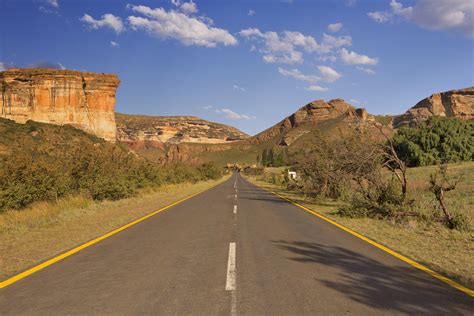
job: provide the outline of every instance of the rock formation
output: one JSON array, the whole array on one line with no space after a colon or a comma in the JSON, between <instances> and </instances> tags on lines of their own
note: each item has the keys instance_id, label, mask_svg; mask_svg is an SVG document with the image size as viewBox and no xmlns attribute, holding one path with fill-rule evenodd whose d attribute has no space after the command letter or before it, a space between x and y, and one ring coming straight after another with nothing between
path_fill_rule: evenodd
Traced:
<instances>
[{"instance_id":1,"label":"rock formation","mask_svg":"<svg viewBox=\"0 0 474 316\"><path fill-rule=\"evenodd\" d=\"M283 135L296 127L305 124L316 124L343 116L362 120L368 120L368 115L365 109L357 109L352 106L341 99L334 99L327 102L320 100L316 100L304 106L272 127L248 139L246 142L254 144L257 144L279 135ZM284 140L283 143L287 144L288 142Z\"/></svg>"},{"instance_id":2,"label":"rock formation","mask_svg":"<svg viewBox=\"0 0 474 316\"><path fill-rule=\"evenodd\" d=\"M474 120L474 86L459 90L451 90L446 92L434 94L427 98L426 98L419 102L413 107L403 114L394 118L393 123L394 127L408 126L413 127L432 116L456 117L463 120Z\"/></svg>"},{"instance_id":3,"label":"rock formation","mask_svg":"<svg viewBox=\"0 0 474 316\"><path fill-rule=\"evenodd\" d=\"M154 148L164 149L168 145L175 145L183 142L207 144L222 144L245 139L249 136L233 127L204 120L196 117L186 116L155 116L131 115L116 113L117 133L117 140L126 144L133 149Z\"/></svg>"},{"instance_id":4,"label":"rock formation","mask_svg":"<svg viewBox=\"0 0 474 316\"><path fill-rule=\"evenodd\" d=\"M110 141L116 141L116 131L114 110L116 90L120 82L116 75L67 70L47 69L10 69L0 73L0 117L11 119L19 123L24 123L28 120L60 125L68 124Z\"/></svg>"}]
</instances>

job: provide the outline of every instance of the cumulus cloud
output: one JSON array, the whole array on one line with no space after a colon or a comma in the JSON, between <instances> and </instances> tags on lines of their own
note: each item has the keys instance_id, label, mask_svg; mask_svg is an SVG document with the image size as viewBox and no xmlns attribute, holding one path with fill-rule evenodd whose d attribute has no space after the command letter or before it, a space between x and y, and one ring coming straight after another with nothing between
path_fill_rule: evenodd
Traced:
<instances>
[{"instance_id":1,"label":"cumulus cloud","mask_svg":"<svg viewBox=\"0 0 474 316\"><path fill-rule=\"evenodd\" d=\"M228 119L239 120L252 120L256 118L255 116L251 116L244 114L240 114L233 111L229 109L225 108L219 108L221 109L216 109L215 112Z\"/></svg>"},{"instance_id":2,"label":"cumulus cloud","mask_svg":"<svg viewBox=\"0 0 474 316\"><path fill-rule=\"evenodd\" d=\"M109 13L102 15L101 19L96 20L91 16L87 14L83 14L85 15L79 20L87 24L94 29L105 28L109 28L113 30L118 34L119 34L125 30L124 24L123 23L120 17L115 16L112 14Z\"/></svg>"},{"instance_id":3,"label":"cumulus cloud","mask_svg":"<svg viewBox=\"0 0 474 316\"><path fill-rule=\"evenodd\" d=\"M52 6L56 8L59 8L59 0L47 0L47 3Z\"/></svg>"},{"instance_id":4,"label":"cumulus cloud","mask_svg":"<svg viewBox=\"0 0 474 316\"><path fill-rule=\"evenodd\" d=\"M117 47L120 45L118 43L114 41L110 41L110 45L113 47Z\"/></svg>"},{"instance_id":5,"label":"cumulus cloud","mask_svg":"<svg viewBox=\"0 0 474 316\"><path fill-rule=\"evenodd\" d=\"M256 13L256 11L252 9L249 9L248 12L248 14L246 15L250 16L254 16Z\"/></svg>"},{"instance_id":6,"label":"cumulus cloud","mask_svg":"<svg viewBox=\"0 0 474 316\"><path fill-rule=\"evenodd\" d=\"M327 27L328 31L331 32L335 33L336 32L340 31L342 29L343 25L342 23L335 23L333 24L329 24Z\"/></svg>"},{"instance_id":7,"label":"cumulus cloud","mask_svg":"<svg viewBox=\"0 0 474 316\"><path fill-rule=\"evenodd\" d=\"M192 1L188 2L186 2L182 4L181 4L180 8L184 13L189 14L193 14L198 12L197 5Z\"/></svg>"},{"instance_id":8,"label":"cumulus cloud","mask_svg":"<svg viewBox=\"0 0 474 316\"><path fill-rule=\"evenodd\" d=\"M323 81L330 82L334 82L341 78L343 76L342 75L332 68L327 66L319 66L317 67L321 74L322 78Z\"/></svg>"},{"instance_id":9,"label":"cumulus cloud","mask_svg":"<svg viewBox=\"0 0 474 316\"><path fill-rule=\"evenodd\" d=\"M180 12L172 10L168 11L162 8L157 8L153 9L149 7L141 5L127 5L134 12L144 16L129 16L127 19L130 25L133 30L142 30L156 37L165 39L170 38L179 40L183 44L188 46L193 45L209 47L215 47L219 44L226 46L237 44L237 40L226 30L212 26L212 20L204 17L198 17L190 16L184 12Z\"/></svg>"},{"instance_id":10,"label":"cumulus cloud","mask_svg":"<svg viewBox=\"0 0 474 316\"><path fill-rule=\"evenodd\" d=\"M240 31L239 35L261 46L259 50L263 55L263 60L268 63L279 63L294 64L303 62L303 51L307 53L312 53L325 54L330 52L334 49L343 46L350 46L352 43L352 38L349 36L335 36L323 34L322 42L318 43L316 39L309 35L305 35L299 32L289 31L284 31L280 33L271 31L263 32L256 28L248 28Z\"/></svg>"},{"instance_id":11,"label":"cumulus cloud","mask_svg":"<svg viewBox=\"0 0 474 316\"><path fill-rule=\"evenodd\" d=\"M378 23L385 23L391 20L392 15L388 12L380 11L377 11L373 12L368 12L367 15L372 19Z\"/></svg>"},{"instance_id":12,"label":"cumulus cloud","mask_svg":"<svg viewBox=\"0 0 474 316\"><path fill-rule=\"evenodd\" d=\"M380 23L387 22L395 16L400 17L417 25L424 28L434 30L449 30L458 31L469 37L474 38L474 1L470 0L417 0L413 6L404 6L402 3L395 0L391 0L390 5L390 9L386 11L368 12L369 17Z\"/></svg>"},{"instance_id":13,"label":"cumulus cloud","mask_svg":"<svg viewBox=\"0 0 474 316\"><path fill-rule=\"evenodd\" d=\"M364 67L357 67L357 69L361 71L367 73L365 74L373 75L377 73L372 69Z\"/></svg>"},{"instance_id":14,"label":"cumulus cloud","mask_svg":"<svg viewBox=\"0 0 474 316\"><path fill-rule=\"evenodd\" d=\"M4 71L7 70L6 64L2 62L0 62L0 71Z\"/></svg>"},{"instance_id":15,"label":"cumulus cloud","mask_svg":"<svg viewBox=\"0 0 474 316\"><path fill-rule=\"evenodd\" d=\"M355 53L357 52L349 51L343 47L340 51L340 57L342 61L346 64L353 65L374 65L378 64L378 59L369 57L369 56L359 54Z\"/></svg>"},{"instance_id":16,"label":"cumulus cloud","mask_svg":"<svg viewBox=\"0 0 474 316\"><path fill-rule=\"evenodd\" d=\"M328 91L328 88L327 87L323 87L316 85L312 85L307 87L306 86L305 90L312 91L320 92L324 92Z\"/></svg>"},{"instance_id":17,"label":"cumulus cloud","mask_svg":"<svg viewBox=\"0 0 474 316\"><path fill-rule=\"evenodd\" d=\"M318 57L318 60L325 62L335 62L337 59L337 57L333 55L325 55Z\"/></svg>"},{"instance_id":18,"label":"cumulus cloud","mask_svg":"<svg viewBox=\"0 0 474 316\"><path fill-rule=\"evenodd\" d=\"M321 78L315 75L306 75L297 69L291 69L287 70L280 67L278 67L278 71L281 75L303 81L310 82L315 82L321 79Z\"/></svg>"}]
</instances>

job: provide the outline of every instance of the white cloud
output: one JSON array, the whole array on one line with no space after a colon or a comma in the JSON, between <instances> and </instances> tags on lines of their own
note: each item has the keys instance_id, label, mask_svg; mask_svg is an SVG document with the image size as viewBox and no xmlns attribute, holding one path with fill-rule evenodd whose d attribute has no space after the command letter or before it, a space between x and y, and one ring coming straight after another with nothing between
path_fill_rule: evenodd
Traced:
<instances>
[{"instance_id":1,"label":"white cloud","mask_svg":"<svg viewBox=\"0 0 474 316\"><path fill-rule=\"evenodd\" d=\"M233 87L233 89L239 90L243 92L244 92L247 90L244 88L234 84Z\"/></svg>"},{"instance_id":2,"label":"white cloud","mask_svg":"<svg viewBox=\"0 0 474 316\"><path fill-rule=\"evenodd\" d=\"M365 74L373 75L377 73L372 69L364 67L362 67L358 66L357 69L361 71L367 73Z\"/></svg>"},{"instance_id":3,"label":"white cloud","mask_svg":"<svg viewBox=\"0 0 474 316\"><path fill-rule=\"evenodd\" d=\"M342 23L335 23L333 24L329 24L327 27L328 31L331 32L335 33L336 32L340 31L342 29L343 25Z\"/></svg>"},{"instance_id":4,"label":"white cloud","mask_svg":"<svg viewBox=\"0 0 474 316\"><path fill-rule=\"evenodd\" d=\"M337 48L343 46L351 46L352 44L352 37L350 36L339 36L337 37L323 33L323 39L322 44L325 48L325 50L329 51L333 49L333 48Z\"/></svg>"},{"instance_id":5,"label":"white cloud","mask_svg":"<svg viewBox=\"0 0 474 316\"><path fill-rule=\"evenodd\" d=\"M347 49L343 48L340 51L340 57L342 61L346 64L354 65L358 64L365 65L374 65L378 64L378 59L369 57L369 56L358 54L352 51L348 51Z\"/></svg>"},{"instance_id":6,"label":"white cloud","mask_svg":"<svg viewBox=\"0 0 474 316\"><path fill-rule=\"evenodd\" d=\"M368 12L367 15L372 19L378 23L384 23L390 21L392 16L393 15L388 12L380 11L377 11L373 12Z\"/></svg>"},{"instance_id":7,"label":"white cloud","mask_svg":"<svg viewBox=\"0 0 474 316\"><path fill-rule=\"evenodd\" d=\"M126 29L125 28L122 21L120 17L117 17L109 13L102 15L101 19L99 20L94 19L93 17L87 14L84 14L84 15L80 20L88 24L94 29L98 29L104 27L112 29L118 34L124 31Z\"/></svg>"},{"instance_id":8,"label":"white cloud","mask_svg":"<svg viewBox=\"0 0 474 316\"><path fill-rule=\"evenodd\" d=\"M320 92L324 92L328 91L328 88L327 87L323 87L316 85L312 85L307 87L306 86L305 90L312 91Z\"/></svg>"},{"instance_id":9,"label":"white cloud","mask_svg":"<svg viewBox=\"0 0 474 316\"><path fill-rule=\"evenodd\" d=\"M330 67L326 66L317 66L322 76L322 80L328 82L334 82L341 78L343 76L335 70Z\"/></svg>"},{"instance_id":10,"label":"white cloud","mask_svg":"<svg viewBox=\"0 0 474 316\"><path fill-rule=\"evenodd\" d=\"M204 106L202 107L201 108L201 109L208 110L212 109L214 107L212 106Z\"/></svg>"},{"instance_id":11,"label":"white cloud","mask_svg":"<svg viewBox=\"0 0 474 316\"><path fill-rule=\"evenodd\" d=\"M302 51L309 53L325 54L330 52L334 49L343 46L350 46L352 43L352 38L349 36L340 36L336 37L328 34L323 34L323 39L320 45L315 38L309 35L305 35L299 32L289 31L284 31L280 33L271 31L267 32L262 32L256 28L249 28L240 31L239 35L261 45L260 51L263 55L264 61L268 63L281 63L294 64L303 62L303 55Z\"/></svg>"},{"instance_id":12,"label":"white cloud","mask_svg":"<svg viewBox=\"0 0 474 316\"><path fill-rule=\"evenodd\" d=\"M180 9L186 14L193 14L198 12L197 5L191 0L190 2L186 2L180 5Z\"/></svg>"},{"instance_id":13,"label":"white cloud","mask_svg":"<svg viewBox=\"0 0 474 316\"><path fill-rule=\"evenodd\" d=\"M47 0L47 3L52 6L56 8L59 8L59 0Z\"/></svg>"},{"instance_id":14,"label":"white cloud","mask_svg":"<svg viewBox=\"0 0 474 316\"><path fill-rule=\"evenodd\" d=\"M6 64L2 62L0 62L0 71L4 71L7 70Z\"/></svg>"},{"instance_id":15,"label":"white cloud","mask_svg":"<svg viewBox=\"0 0 474 316\"><path fill-rule=\"evenodd\" d=\"M252 9L249 9L248 12L248 14L246 15L250 16L254 16L256 13L256 11Z\"/></svg>"},{"instance_id":16,"label":"white cloud","mask_svg":"<svg viewBox=\"0 0 474 316\"><path fill-rule=\"evenodd\" d=\"M309 82L315 82L321 79L321 78L315 75L306 75L297 69L292 69L288 70L278 67L278 71L281 75L293 78L299 80Z\"/></svg>"},{"instance_id":17,"label":"white cloud","mask_svg":"<svg viewBox=\"0 0 474 316\"><path fill-rule=\"evenodd\" d=\"M335 62L337 59L337 57L333 55L323 55L318 58L318 60L325 62Z\"/></svg>"},{"instance_id":18,"label":"white cloud","mask_svg":"<svg viewBox=\"0 0 474 316\"><path fill-rule=\"evenodd\" d=\"M114 41L110 41L110 45L113 47L117 47L120 45L118 43Z\"/></svg>"},{"instance_id":19,"label":"white cloud","mask_svg":"<svg viewBox=\"0 0 474 316\"><path fill-rule=\"evenodd\" d=\"M225 108L220 108L222 109L216 109L215 112L228 119L239 120L252 120L256 118L255 116L251 116L244 114L240 114L233 111L229 109Z\"/></svg>"},{"instance_id":20,"label":"white cloud","mask_svg":"<svg viewBox=\"0 0 474 316\"><path fill-rule=\"evenodd\" d=\"M394 16L398 16L419 26L427 29L436 30L449 30L458 31L469 37L474 38L474 1L470 0L417 0L414 5L405 7L402 3L395 0L391 0L390 5L390 11L369 12L368 15L376 21L380 23L386 22Z\"/></svg>"},{"instance_id":21,"label":"white cloud","mask_svg":"<svg viewBox=\"0 0 474 316\"><path fill-rule=\"evenodd\" d=\"M212 26L212 20L204 17L193 17L189 16L184 13L172 10L168 11L162 8L153 9L149 7L141 5L128 5L128 7L135 12L141 14L146 17L130 16L127 19L133 30L143 30L154 36L161 38L171 38L179 40L183 44L188 46L193 45L209 47L216 47L219 43L225 46L237 44L237 40L225 29L217 28Z\"/></svg>"}]
</instances>

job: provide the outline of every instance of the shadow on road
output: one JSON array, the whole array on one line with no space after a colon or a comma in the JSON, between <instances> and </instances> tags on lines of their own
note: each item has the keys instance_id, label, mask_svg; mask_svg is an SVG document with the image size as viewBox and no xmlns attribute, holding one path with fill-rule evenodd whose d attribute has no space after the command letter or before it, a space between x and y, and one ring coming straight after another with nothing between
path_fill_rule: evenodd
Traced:
<instances>
[{"instance_id":1,"label":"shadow on road","mask_svg":"<svg viewBox=\"0 0 474 316\"><path fill-rule=\"evenodd\" d=\"M295 255L287 259L299 262L321 264L333 267L335 277L325 276L316 276L316 281L340 292L353 300L380 310L413 314L470 314L474 308L474 300L466 294L454 289L424 273L401 262L399 266L391 267L358 253L341 247L323 245L318 243L295 241L287 241L279 240L274 242L278 247Z\"/></svg>"}]
</instances>

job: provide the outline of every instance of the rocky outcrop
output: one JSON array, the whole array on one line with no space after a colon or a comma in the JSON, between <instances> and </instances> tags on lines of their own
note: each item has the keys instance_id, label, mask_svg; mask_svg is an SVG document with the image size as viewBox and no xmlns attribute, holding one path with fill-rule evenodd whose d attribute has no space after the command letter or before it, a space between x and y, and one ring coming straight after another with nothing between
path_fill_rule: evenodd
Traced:
<instances>
[{"instance_id":1,"label":"rocky outcrop","mask_svg":"<svg viewBox=\"0 0 474 316\"><path fill-rule=\"evenodd\" d=\"M304 124L315 124L344 116L345 117L350 117L364 120L368 118L368 115L365 109L357 109L343 100L341 99L334 99L327 102L320 100L315 100L302 107L294 113L272 127L250 138L246 142L248 143L257 144L265 141L278 135L284 135L291 130ZM281 143L284 144L288 144L288 140L284 139Z\"/></svg>"},{"instance_id":2,"label":"rocky outcrop","mask_svg":"<svg viewBox=\"0 0 474 316\"><path fill-rule=\"evenodd\" d=\"M451 90L446 92L434 94L427 98L426 98L419 102L402 115L394 117L393 126L396 128L403 126L408 126L413 127L433 116L456 117L463 120L474 120L474 87L469 87L469 88L458 90Z\"/></svg>"},{"instance_id":3,"label":"rocky outcrop","mask_svg":"<svg viewBox=\"0 0 474 316\"><path fill-rule=\"evenodd\" d=\"M146 148L158 148L163 149L166 147L175 148L167 145L175 145L181 143L222 144L236 141L246 139L248 135L233 127L204 120L196 117L186 116L155 116L131 115L116 113L117 135L117 140L136 150Z\"/></svg>"},{"instance_id":4,"label":"rocky outcrop","mask_svg":"<svg viewBox=\"0 0 474 316\"><path fill-rule=\"evenodd\" d=\"M101 74L68 70L46 69L10 69L0 73L0 117L11 119L19 123L24 123L28 120L60 125L68 124L110 141L116 141L116 131L114 110L116 90L120 82L116 75L108 74Z\"/></svg>"}]
</instances>

